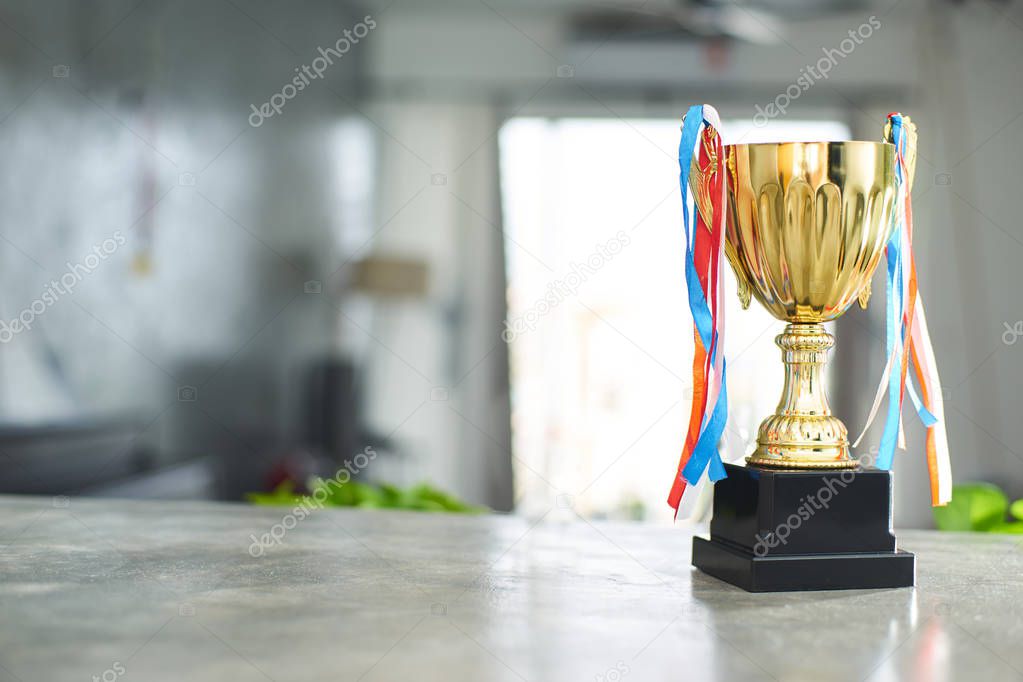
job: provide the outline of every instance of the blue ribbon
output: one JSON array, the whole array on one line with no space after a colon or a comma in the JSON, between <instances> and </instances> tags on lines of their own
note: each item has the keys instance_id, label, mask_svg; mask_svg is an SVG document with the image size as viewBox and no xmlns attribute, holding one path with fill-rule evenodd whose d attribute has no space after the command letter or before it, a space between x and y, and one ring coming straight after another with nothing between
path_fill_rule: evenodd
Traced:
<instances>
[{"instance_id":1,"label":"blue ribbon","mask_svg":"<svg viewBox=\"0 0 1023 682\"><path fill-rule=\"evenodd\" d=\"M694 150L701 126L704 122L703 106L691 106L684 119L679 149L680 174L679 179L682 198L686 242L685 271L689 303L697 332L705 348L710 349L711 364L715 364L718 351L718 337L707 301L700 282L691 245L690 220L695 224L695 215L691 215L688 205L688 182ZM722 360L722 388L712 412L701 427L701 432L681 475L691 484L695 484L709 466L709 477L713 482L727 477L717 447L727 421L726 361Z\"/></svg>"},{"instance_id":2,"label":"blue ribbon","mask_svg":"<svg viewBox=\"0 0 1023 682\"><path fill-rule=\"evenodd\" d=\"M901 332L898 316L902 306L896 306L896 298L901 299L901 234L902 226L898 223L886 248L887 266L886 309L886 357L891 358L895 344L895 335ZM887 413L876 464L878 468L887 470L891 468L897 443L899 420L899 392L901 373L901 353L895 356L890 370Z\"/></svg>"},{"instance_id":3,"label":"blue ribbon","mask_svg":"<svg viewBox=\"0 0 1023 682\"><path fill-rule=\"evenodd\" d=\"M698 481L709 464L709 477L711 481L719 481L727 476L717 449L717 444L720 439L727 421L727 390L726 385L723 381L722 390L713 412L707 421L690 458L683 470L683 475L689 483L694 484ZM723 368L723 380L725 373Z\"/></svg>"}]
</instances>

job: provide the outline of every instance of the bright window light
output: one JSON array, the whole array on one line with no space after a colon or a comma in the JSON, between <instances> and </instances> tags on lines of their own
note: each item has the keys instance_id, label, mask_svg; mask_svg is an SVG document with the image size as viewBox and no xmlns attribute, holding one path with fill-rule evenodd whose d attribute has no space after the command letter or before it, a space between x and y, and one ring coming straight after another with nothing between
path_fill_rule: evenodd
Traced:
<instances>
[{"instance_id":1,"label":"bright window light","mask_svg":"<svg viewBox=\"0 0 1023 682\"><path fill-rule=\"evenodd\" d=\"M585 516L672 520L666 499L688 422L691 397L692 325L684 290L682 229L677 167L678 121L671 120L566 119L520 118L507 122L500 134L502 186L507 242L509 325L512 365L513 434L517 506L524 514L539 514L560 503ZM775 409L782 388L781 365L772 339L784 326L756 304L741 311L731 273L726 277L727 297L730 418L722 448L726 459L739 460L751 451L760 420ZM731 120L723 125L733 142L848 139L849 129L834 121L772 122L762 128Z\"/></svg>"}]
</instances>

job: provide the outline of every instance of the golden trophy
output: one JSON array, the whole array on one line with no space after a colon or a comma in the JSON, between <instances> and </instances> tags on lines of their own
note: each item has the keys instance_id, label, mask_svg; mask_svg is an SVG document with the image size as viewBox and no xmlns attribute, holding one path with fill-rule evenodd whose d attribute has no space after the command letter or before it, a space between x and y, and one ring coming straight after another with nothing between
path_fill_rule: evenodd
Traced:
<instances>
[{"instance_id":1,"label":"golden trophy","mask_svg":"<svg viewBox=\"0 0 1023 682\"><path fill-rule=\"evenodd\" d=\"M728 201L726 254L737 279L744 309L753 297L778 319L789 323L777 338L785 368L784 389L776 412L760 424L755 452L747 459L750 464L795 469L831 469L854 468L859 464L850 456L847 428L830 410L822 380L827 351L834 345L834 338L821 325L842 315L856 300L865 309L870 295L870 281L892 233L897 194L894 145L887 142L850 141L725 145ZM907 127L911 131L908 156L915 156L915 132L911 123Z\"/></svg>"},{"instance_id":2,"label":"golden trophy","mask_svg":"<svg viewBox=\"0 0 1023 682\"><path fill-rule=\"evenodd\" d=\"M825 357L835 340L821 324L839 317L856 301L865 308L871 295L870 281L903 215L896 213L910 186L915 162L916 130L909 118L898 115L900 157L888 122L882 142L803 142L723 145L724 163L694 167L688 183L700 215L709 215L707 200L718 190L725 204L724 251L738 281L738 292L745 309L754 298L787 326L777 338L785 368L784 388L777 410L760 425L756 448L744 466L723 463L726 475L715 480L710 538L694 537L693 564L706 573L751 591L774 591L898 587L914 585L915 558L897 547L891 528L891 472L865 466L851 456L846 426L831 412L822 384ZM712 174L720 166L726 178L724 191Z\"/></svg>"}]
</instances>

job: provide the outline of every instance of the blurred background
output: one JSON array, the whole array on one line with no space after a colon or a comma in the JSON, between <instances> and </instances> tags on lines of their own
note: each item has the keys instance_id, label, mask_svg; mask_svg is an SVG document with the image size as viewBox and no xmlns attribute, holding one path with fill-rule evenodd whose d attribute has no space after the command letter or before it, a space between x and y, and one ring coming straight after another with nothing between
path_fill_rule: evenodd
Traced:
<instances>
[{"instance_id":1,"label":"blurred background","mask_svg":"<svg viewBox=\"0 0 1023 682\"><path fill-rule=\"evenodd\" d=\"M0 492L234 500L315 474L329 476L367 447L377 455L352 470L361 480L409 487L421 481L491 510L671 521L666 499L690 409L691 323L684 296L676 151L680 116L691 103L713 102L725 120L726 142L879 138L887 111L908 112L920 127L920 152L913 198L921 285L943 380L955 479L992 481L1016 497L1023 495L1023 425L1015 398L1023 379L1023 269L1016 183L1023 173L1023 7L999 0L763 0L745 3L680 0L398 0L381 2L138 0L4 2L0 13ZM727 459L741 459L781 392L781 363L772 339L783 327L755 305L744 313L730 296L731 422L721 447ZM858 434L883 367L881 273L870 310L853 309L839 321L829 392L835 412ZM908 449L896 461L896 524L931 526L922 430L907 412ZM864 438L863 450L877 445L879 429Z\"/></svg>"}]
</instances>

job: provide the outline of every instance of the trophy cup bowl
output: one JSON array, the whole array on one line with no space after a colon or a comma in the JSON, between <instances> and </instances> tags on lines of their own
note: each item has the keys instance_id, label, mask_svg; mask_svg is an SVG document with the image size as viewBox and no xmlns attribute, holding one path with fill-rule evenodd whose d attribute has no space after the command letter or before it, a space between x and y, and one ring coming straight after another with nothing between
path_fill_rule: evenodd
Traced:
<instances>
[{"instance_id":1,"label":"trophy cup bowl","mask_svg":"<svg viewBox=\"0 0 1023 682\"><path fill-rule=\"evenodd\" d=\"M870 282L894 228L893 216L897 193L894 144L879 142L853 141L725 145L728 203L725 252L738 281L739 294L746 309L752 296L787 327L776 339L785 363L784 389L776 413L765 419L758 430L757 448L747 462L754 465L795 469L840 469L857 467L858 462L850 457L847 430L841 420L832 415L821 382L828 349L834 345L834 338L821 324L840 316L857 300L865 308L870 295Z\"/></svg>"}]
</instances>

